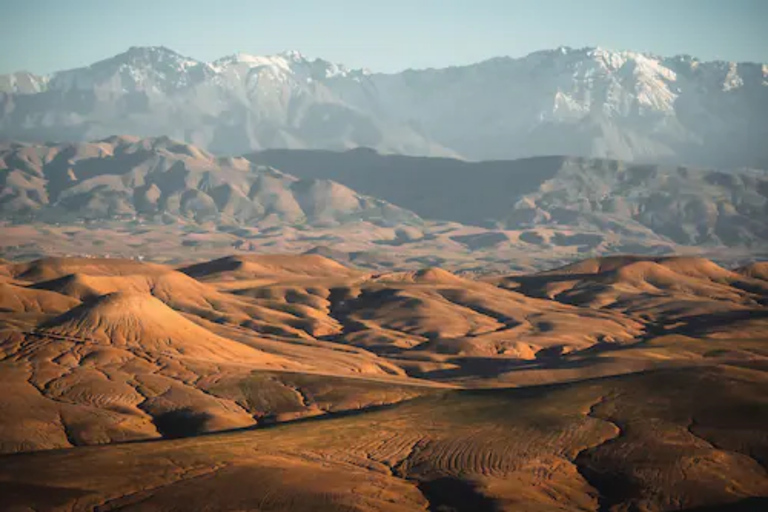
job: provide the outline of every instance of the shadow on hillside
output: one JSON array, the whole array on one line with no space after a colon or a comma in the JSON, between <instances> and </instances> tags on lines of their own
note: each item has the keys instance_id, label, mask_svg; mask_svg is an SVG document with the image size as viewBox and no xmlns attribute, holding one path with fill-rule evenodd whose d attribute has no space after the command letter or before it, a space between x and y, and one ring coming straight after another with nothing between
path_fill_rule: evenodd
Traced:
<instances>
[{"instance_id":1,"label":"shadow on hillside","mask_svg":"<svg viewBox=\"0 0 768 512\"><path fill-rule=\"evenodd\" d=\"M429 503L428 511L433 512L495 512L501 510L496 501L483 495L477 489L473 483L453 477L441 477L433 480L419 482L417 486Z\"/></svg>"},{"instance_id":2,"label":"shadow on hillside","mask_svg":"<svg viewBox=\"0 0 768 512\"><path fill-rule=\"evenodd\" d=\"M163 438L168 439L196 436L205 433L204 427L211 418L210 414L193 410L188 408L184 408L166 412L155 417L153 423Z\"/></svg>"},{"instance_id":3,"label":"shadow on hillside","mask_svg":"<svg viewBox=\"0 0 768 512\"><path fill-rule=\"evenodd\" d=\"M571 359L566 356L557 356L553 354L533 360L496 358L490 357L460 357L451 359L451 363L456 364L458 367L419 372L411 369L408 373L410 377L437 381L471 377L494 378L509 372L527 370L553 370L578 369L596 365L609 363L610 359Z\"/></svg>"},{"instance_id":4,"label":"shadow on hillside","mask_svg":"<svg viewBox=\"0 0 768 512\"><path fill-rule=\"evenodd\" d=\"M679 320L684 324L669 332L691 336L705 334L711 329L720 328L724 328L732 324L744 321L748 321L768 318L768 311L762 310L740 310L736 311L731 311L712 313L682 318Z\"/></svg>"},{"instance_id":5,"label":"shadow on hillside","mask_svg":"<svg viewBox=\"0 0 768 512\"><path fill-rule=\"evenodd\" d=\"M768 510L768 497L750 497L728 504L722 504L684 509L683 512L755 512Z\"/></svg>"}]
</instances>

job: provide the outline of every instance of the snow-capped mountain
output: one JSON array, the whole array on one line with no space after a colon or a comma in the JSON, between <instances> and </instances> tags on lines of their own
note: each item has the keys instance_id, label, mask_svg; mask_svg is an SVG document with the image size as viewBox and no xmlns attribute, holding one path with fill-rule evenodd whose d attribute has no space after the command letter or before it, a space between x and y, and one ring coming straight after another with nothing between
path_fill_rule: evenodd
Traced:
<instances>
[{"instance_id":1,"label":"snow-capped mountain","mask_svg":"<svg viewBox=\"0 0 768 512\"><path fill-rule=\"evenodd\" d=\"M497 58L468 67L411 72L383 77L377 85L390 99L384 104L400 107L400 118L409 115L432 138L467 157L476 159L517 157L548 154L563 154L647 161L669 161L713 165L751 165L767 161L763 142L768 134L768 69L765 65L716 62L703 63L691 58L678 57L669 59L633 52L615 52L597 48L559 50L538 52L521 59Z\"/></svg>"},{"instance_id":2,"label":"snow-capped mountain","mask_svg":"<svg viewBox=\"0 0 768 512\"><path fill-rule=\"evenodd\" d=\"M207 63L188 58L163 47L137 48L90 66L40 77L24 72L0 77L0 136L14 140L93 140L117 133L146 136L167 135L200 145L215 152L239 153L266 148L307 148L340 149L366 145L385 152L431 155L456 155L471 159L513 158L551 154L702 164L713 166L768 166L768 65L751 63L705 62L686 56L666 58L643 53L611 51L599 48L565 48L536 52L520 59L502 57L467 66L380 74L351 69L320 59L309 59L295 51L265 57L239 53Z\"/></svg>"}]
</instances>

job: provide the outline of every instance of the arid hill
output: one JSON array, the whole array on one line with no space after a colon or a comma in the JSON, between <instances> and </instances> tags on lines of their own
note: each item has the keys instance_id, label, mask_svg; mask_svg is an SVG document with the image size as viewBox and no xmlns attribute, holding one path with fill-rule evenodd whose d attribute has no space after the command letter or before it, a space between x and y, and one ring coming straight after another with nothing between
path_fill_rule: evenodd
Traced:
<instances>
[{"instance_id":1,"label":"arid hill","mask_svg":"<svg viewBox=\"0 0 768 512\"><path fill-rule=\"evenodd\" d=\"M185 219L198 223L212 222L235 225L314 224L334 224L348 220L375 219L384 222L418 222L416 215L379 200L361 196L343 185L325 180L300 180L271 168L257 166L242 158L218 157L196 147L163 137L142 139L122 136L90 143L68 144L6 144L0 147L0 213L6 218L32 218L62 223L85 219L92 220L141 217L147 220L167 221Z\"/></svg>"},{"instance_id":2,"label":"arid hill","mask_svg":"<svg viewBox=\"0 0 768 512\"><path fill-rule=\"evenodd\" d=\"M204 281L214 279L218 277L231 280L266 279L291 279L312 277L341 278L354 276L360 274L330 259L317 255L254 255L252 256L231 256L182 268L180 270L186 274Z\"/></svg>"},{"instance_id":3,"label":"arid hill","mask_svg":"<svg viewBox=\"0 0 768 512\"><path fill-rule=\"evenodd\" d=\"M0 510L148 510L268 509L273 510L649 510L760 510L768 493L768 344L768 282L761 277L762 263L730 270L702 258L622 256L590 259L536 274L473 278L430 266L416 271L363 272L317 255L274 255L229 256L176 267L113 258L53 258L0 265L0 378Z\"/></svg>"},{"instance_id":4,"label":"arid hill","mask_svg":"<svg viewBox=\"0 0 768 512\"><path fill-rule=\"evenodd\" d=\"M338 511L394 511L453 510L465 511L690 510L756 511L765 508L768 479L765 474L766 434L765 373L757 367L735 366L665 370L562 385L520 389L446 393L418 398L391 408L353 416L291 424L275 428L170 441L22 454L5 458L0 464L0 479L8 507L32 506L43 510L83 509L165 510L258 509Z\"/></svg>"}]
</instances>

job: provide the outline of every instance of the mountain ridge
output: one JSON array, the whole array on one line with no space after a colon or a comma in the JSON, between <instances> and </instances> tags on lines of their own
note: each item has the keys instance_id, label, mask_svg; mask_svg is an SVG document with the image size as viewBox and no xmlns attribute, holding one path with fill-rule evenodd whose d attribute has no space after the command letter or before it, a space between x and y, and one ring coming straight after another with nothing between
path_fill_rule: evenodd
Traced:
<instances>
[{"instance_id":1,"label":"mountain ridge","mask_svg":"<svg viewBox=\"0 0 768 512\"><path fill-rule=\"evenodd\" d=\"M474 160L507 159L556 154L719 167L768 166L768 156L760 143L768 136L768 64L703 61L688 56L660 57L649 53L607 50L599 47L545 49L520 58L498 57L469 65L385 73L353 69L321 59L312 60L295 51L265 57L239 53L208 62L188 58L164 47L132 47L129 51L87 66L40 77L27 73L0 76L0 133L5 139L79 141L98 139L114 133L132 133L139 136L167 135L225 155L270 148L343 150L366 145L387 153L435 156L458 156Z\"/></svg>"},{"instance_id":2,"label":"mountain ridge","mask_svg":"<svg viewBox=\"0 0 768 512\"><path fill-rule=\"evenodd\" d=\"M577 257L624 253L662 255L677 252L706 254L721 261L747 262L767 250L768 171L753 169L721 171L678 166L649 165L606 159L555 156L506 161L472 162L458 159L388 155L360 148L344 152L316 150L271 150L238 157L218 157L203 149L166 137L144 138L115 136L95 142L58 144L0 143L0 220L5 238L0 245L2 257L25 260L37 254L109 254L160 261L183 261L189 251L212 258L226 248L247 252L305 252L315 250L341 261L373 269L413 270L421 266L447 266L453 270L507 270L520 263L526 269L564 263Z\"/></svg>"},{"instance_id":3,"label":"mountain ridge","mask_svg":"<svg viewBox=\"0 0 768 512\"><path fill-rule=\"evenodd\" d=\"M578 53L617 56L640 56L651 59L670 62L688 62L701 64L724 65L757 65L766 68L768 64L749 60L701 59L690 54L683 53L667 55L646 51L635 51L627 49L613 49L598 45L594 46L575 47L563 45L550 49L536 50L520 56L504 55L493 56L468 64L456 64L444 66L410 67L395 71L374 71L366 67L349 68L343 64L318 57L309 57L299 50L291 49L272 54L256 54L243 51L239 51L207 61L186 56L164 45L154 46L131 46L126 51L99 60L90 65L78 66L48 73L35 73L24 69L0 75L1 78L23 75L44 80L57 74L80 70L128 57L143 54L162 53L186 62L214 67L222 63L231 62L247 62L268 63L277 59L283 59L301 62L320 62L335 66L350 73L385 75L395 75L411 72L449 70L494 63L502 61L516 61L544 56L574 54ZM1 92L11 92L6 89L0 89Z\"/></svg>"},{"instance_id":4,"label":"mountain ridge","mask_svg":"<svg viewBox=\"0 0 768 512\"><path fill-rule=\"evenodd\" d=\"M426 219L439 219L488 228L526 230L553 228L563 230L560 239L581 233L604 234L615 231L625 237L633 235L696 245L708 242L729 244L746 242L748 237L758 247L768 235L761 227L740 242L726 241L764 214L768 195L767 172L756 169L733 170L729 172L683 167L635 164L612 159L594 159L566 156L546 156L508 161L468 162L450 159L379 154L359 149L342 153L314 150L270 150L249 155L249 159L260 164L274 166L299 177L333 179L363 193L379 197L412 211ZM726 219L733 215L742 219L731 225ZM730 186L731 201L720 189ZM408 188L398 185L408 181Z\"/></svg>"},{"instance_id":5,"label":"mountain ridge","mask_svg":"<svg viewBox=\"0 0 768 512\"><path fill-rule=\"evenodd\" d=\"M199 223L212 218L236 223L259 222L286 224L299 223L318 224L338 223L351 216L389 219L393 222L420 222L415 215L376 199L359 196L347 187L328 180L298 180L275 169L253 165L244 158L215 157L202 149L165 137L143 139L115 136L89 143L35 145L12 143L0 147L3 163L1 208L7 216L50 214L59 221L142 215L146 217L187 217Z\"/></svg>"}]
</instances>

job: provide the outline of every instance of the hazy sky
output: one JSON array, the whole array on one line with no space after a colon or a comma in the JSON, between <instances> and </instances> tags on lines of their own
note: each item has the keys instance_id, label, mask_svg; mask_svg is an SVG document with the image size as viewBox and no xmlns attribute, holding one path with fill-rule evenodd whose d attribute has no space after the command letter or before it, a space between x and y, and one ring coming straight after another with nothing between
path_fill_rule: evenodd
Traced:
<instances>
[{"instance_id":1,"label":"hazy sky","mask_svg":"<svg viewBox=\"0 0 768 512\"><path fill-rule=\"evenodd\" d=\"M121 52L132 46L163 45L199 60L210 60L239 51L264 55L294 48L311 57L321 57L353 67L367 67L375 71L396 71L411 67L437 67L469 63L501 55L520 56L541 49L564 45L576 47L591 46L648 51L664 55L686 53L705 59L768 61L768 0L275 0L267 2L258 0L0 0L0 74L21 69L42 73L85 65Z\"/></svg>"}]
</instances>

